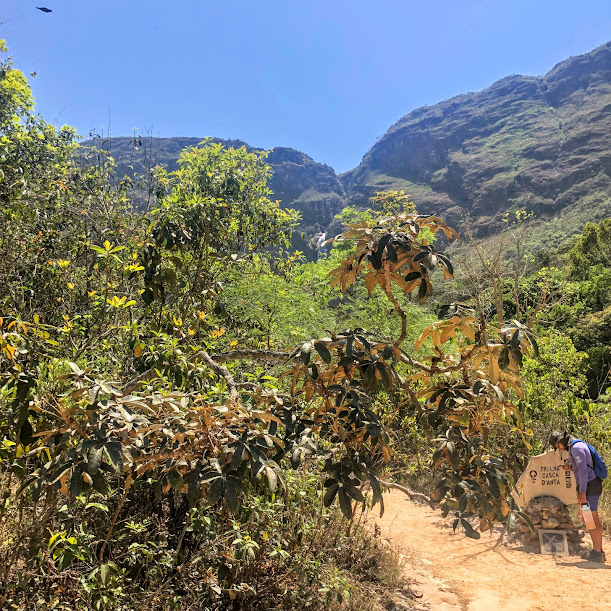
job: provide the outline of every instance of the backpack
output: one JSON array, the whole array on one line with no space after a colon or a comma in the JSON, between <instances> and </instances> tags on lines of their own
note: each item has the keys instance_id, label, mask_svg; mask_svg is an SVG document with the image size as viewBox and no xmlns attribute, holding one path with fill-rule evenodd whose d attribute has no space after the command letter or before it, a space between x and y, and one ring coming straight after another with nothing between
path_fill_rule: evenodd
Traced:
<instances>
[{"instance_id":1,"label":"backpack","mask_svg":"<svg viewBox=\"0 0 611 611\"><path fill-rule=\"evenodd\" d=\"M594 448L588 443L578 439L574 439L570 444L569 448L576 443L581 441L583 443L587 446L590 452L592 458L593 464L593 469L596 476L603 480L607 477L608 473L607 467L602 458Z\"/></svg>"}]
</instances>

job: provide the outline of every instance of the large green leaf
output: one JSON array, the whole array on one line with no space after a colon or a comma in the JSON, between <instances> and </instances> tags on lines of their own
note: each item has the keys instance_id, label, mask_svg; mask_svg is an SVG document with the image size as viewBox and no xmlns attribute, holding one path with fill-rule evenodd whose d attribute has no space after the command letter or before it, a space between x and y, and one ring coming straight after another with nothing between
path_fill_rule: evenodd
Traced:
<instances>
[{"instance_id":1,"label":"large green leaf","mask_svg":"<svg viewBox=\"0 0 611 611\"><path fill-rule=\"evenodd\" d=\"M89 450L88 457L87 470L90 475L93 476L97 473L100 467L102 461L103 453L103 446L97 446Z\"/></svg>"},{"instance_id":2,"label":"large green leaf","mask_svg":"<svg viewBox=\"0 0 611 611\"><path fill-rule=\"evenodd\" d=\"M167 477L170 484L176 491L181 491L184 486L184 481L180 473L177 470L173 469L167 473Z\"/></svg>"},{"instance_id":3,"label":"large green leaf","mask_svg":"<svg viewBox=\"0 0 611 611\"><path fill-rule=\"evenodd\" d=\"M123 462L121 450L121 444L118 442L109 442L104 447L110 462L114 467L117 472L123 472Z\"/></svg>"},{"instance_id":4,"label":"large green leaf","mask_svg":"<svg viewBox=\"0 0 611 611\"><path fill-rule=\"evenodd\" d=\"M218 501L224 495L225 487L225 481L220 477L216 477L209 486L206 495L206 499L210 505L215 505Z\"/></svg>"},{"instance_id":5,"label":"large green leaf","mask_svg":"<svg viewBox=\"0 0 611 611\"><path fill-rule=\"evenodd\" d=\"M349 495L355 500L364 503L365 499L360 489L350 483L346 482L344 485L344 488L348 495Z\"/></svg>"},{"instance_id":6,"label":"large green leaf","mask_svg":"<svg viewBox=\"0 0 611 611\"><path fill-rule=\"evenodd\" d=\"M81 494L83 488L82 469L80 466L76 466L73 470L70 481L69 491L72 496L77 496Z\"/></svg>"},{"instance_id":7,"label":"large green leaf","mask_svg":"<svg viewBox=\"0 0 611 611\"><path fill-rule=\"evenodd\" d=\"M319 354L322 359L325 363L330 364L332 359L332 356L326 345L322 342L314 342L314 346L316 350Z\"/></svg>"},{"instance_id":8,"label":"large green leaf","mask_svg":"<svg viewBox=\"0 0 611 611\"><path fill-rule=\"evenodd\" d=\"M239 498L237 485L233 482L228 480L225 482L224 499L228 509L232 514L236 512L239 506Z\"/></svg>"},{"instance_id":9,"label":"large green leaf","mask_svg":"<svg viewBox=\"0 0 611 611\"><path fill-rule=\"evenodd\" d=\"M466 536L473 539L480 539L480 534L478 531L474 530L470 523L465 519L461 517L461 523L465 531Z\"/></svg>"},{"instance_id":10,"label":"large green leaf","mask_svg":"<svg viewBox=\"0 0 611 611\"><path fill-rule=\"evenodd\" d=\"M339 487L338 496L340 508L342 512L347 519L352 519L352 503L344 487Z\"/></svg>"},{"instance_id":11,"label":"large green leaf","mask_svg":"<svg viewBox=\"0 0 611 611\"><path fill-rule=\"evenodd\" d=\"M332 503L339 489L339 485L337 483L333 483L333 484L329 486L324 496L323 501L325 507L329 507Z\"/></svg>"}]
</instances>

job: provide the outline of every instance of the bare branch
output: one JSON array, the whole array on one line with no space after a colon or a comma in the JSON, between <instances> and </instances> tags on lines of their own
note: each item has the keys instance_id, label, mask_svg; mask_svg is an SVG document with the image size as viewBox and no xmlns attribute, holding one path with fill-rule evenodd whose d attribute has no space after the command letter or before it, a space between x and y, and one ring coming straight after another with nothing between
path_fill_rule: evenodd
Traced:
<instances>
[{"instance_id":1,"label":"bare branch","mask_svg":"<svg viewBox=\"0 0 611 611\"><path fill-rule=\"evenodd\" d=\"M139 389L140 385L144 383L148 382L158 377L158 374L156 369L153 368L148 370L137 376L131 380L124 386L121 389L122 396L126 396Z\"/></svg>"},{"instance_id":2,"label":"bare branch","mask_svg":"<svg viewBox=\"0 0 611 611\"><path fill-rule=\"evenodd\" d=\"M236 384L231 373L226 367L215 362L212 358L206 351L203 350L198 353L199 358L211 368L214 372L225 380L230 394L230 398L232 402L237 402L239 398L239 395Z\"/></svg>"},{"instance_id":3,"label":"bare branch","mask_svg":"<svg viewBox=\"0 0 611 611\"><path fill-rule=\"evenodd\" d=\"M425 494L416 492L407 487L398 484L393 482L383 481L385 480L379 480L380 484L388 490L391 489L395 489L400 491L409 496L411 500L420 500L425 502L431 506L432 508L436 508L436 505L432 499ZM365 482L363 487L370 487L370 482Z\"/></svg>"},{"instance_id":4,"label":"bare branch","mask_svg":"<svg viewBox=\"0 0 611 611\"><path fill-rule=\"evenodd\" d=\"M272 362L286 362L290 356L290 352L251 349L243 349L241 350L236 350L225 353L210 355L210 358L217 363L239 360L254 360Z\"/></svg>"},{"instance_id":5,"label":"bare branch","mask_svg":"<svg viewBox=\"0 0 611 611\"><path fill-rule=\"evenodd\" d=\"M203 361L214 371L223 378L227 380L226 373L232 379L233 387L238 388L226 367L221 367L217 364L239 360L254 360L272 362L286 362L290 356L289 352L262 350L254 350L235 350L230 352L210 355L205 351L201 351L195 354L193 362ZM157 369L152 368L135 377L120 389L123 397L137 390L142 383L148 382L158 377Z\"/></svg>"}]
</instances>

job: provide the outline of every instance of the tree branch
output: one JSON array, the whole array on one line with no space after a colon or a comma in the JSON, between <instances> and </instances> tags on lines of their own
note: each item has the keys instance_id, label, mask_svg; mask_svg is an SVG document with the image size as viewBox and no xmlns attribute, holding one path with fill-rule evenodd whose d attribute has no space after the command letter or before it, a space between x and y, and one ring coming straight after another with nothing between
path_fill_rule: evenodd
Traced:
<instances>
[{"instance_id":1,"label":"tree branch","mask_svg":"<svg viewBox=\"0 0 611 611\"><path fill-rule=\"evenodd\" d=\"M224 379L229 390L230 398L231 402L237 402L239 398L239 395L236 384L231 373L226 367L215 362L211 356L205 351L203 350L198 353L198 357L205 363L218 375Z\"/></svg>"},{"instance_id":2,"label":"tree branch","mask_svg":"<svg viewBox=\"0 0 611 611\"><path fill-rule=\"evenodd\" d=\"M390 275L390 261L386 260L384 262L384 291L389 301L392 303L395 310L399 315L401 319L401 336L392 344L398 348L405 339L407 335L407 316L394 295L393 296Z\"/></svg>"},{"instance_id":3,"label":"tree branch","mask_svg":"<svg viewBox=\"0 0 611 611\"><path fill-rule=\"evenodd\" d=\"M255 360L271 362L286 362L290 356L290 352L274 351L269 350L244 349L240 350L236 350L225 353L210 355L210 358L215 362L220 363L242 359L247 360Z\"/></svg>"},{"instance_id":4,"label":"tree branch","mask_svg":"<svg viewBox=\"0 0 611 611\"><path fill-rule=\"evenodd\" d=\"M247 360L254 360L270 362L286 362L290 356L290 352L286 352L265 350L250 350L244 349L211 355L202 350L194 355L193 362L203 361L216 373L227 381L231 392L232 387L237 392L238 384L236 384L227 368L218 364L242 359ZM142 383L148 382L159 376L155 368L151 368L127 382L121 389L122 396L126 396L139 388Z\"/></svg>"},{"instance_id":5,"label":"tree branch","mask_svg":"<svg viewBox=\"0 0 611 611\"><path fill-rule=\"evenodd\" d=\"M121 389L122 397L130 394L139 388L142 383L148 382L154 379L158 376L157 370L153 368L148 370L137 376L131 380L124 386Z\"/></svg>"},{"instance_id":6,"label":"tree branch","mask_svg":"<svg viewBox=\"0 0 611 611\"><path fill-rule=\"evenodd\" d=\"M400 491L404 493L409 496L411 500L420 500L425 502L434 509L436 508L436 504L432 500L431 498L424 494L416 492L407 487L391 482L380 480L380 484L389 489L395 489Z\"/></svg>"}]
</instances>

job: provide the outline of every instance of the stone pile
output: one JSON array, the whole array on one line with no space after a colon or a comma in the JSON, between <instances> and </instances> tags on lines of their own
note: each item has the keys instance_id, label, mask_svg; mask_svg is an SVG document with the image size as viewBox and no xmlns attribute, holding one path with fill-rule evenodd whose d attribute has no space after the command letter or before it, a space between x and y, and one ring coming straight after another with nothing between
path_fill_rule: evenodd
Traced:
<instances>
[{"instance_id":1,"label":"stone pile","mask_svg":"<svg viewBox=\"0 0 611 611\"><path fill-rule=\"evenodd\" d=\"M517 531L517 537L525 546L539 547L539 530L560 530L566 532L569 552L578 553L581 540L585 533L575 526L569 514L567 506L558 499L551 496L539 496L534 498L529 502L524 511L531 519L535 528L534 533L521 519Z\"/></svg>"}]
</instances>

